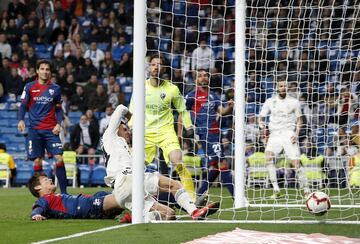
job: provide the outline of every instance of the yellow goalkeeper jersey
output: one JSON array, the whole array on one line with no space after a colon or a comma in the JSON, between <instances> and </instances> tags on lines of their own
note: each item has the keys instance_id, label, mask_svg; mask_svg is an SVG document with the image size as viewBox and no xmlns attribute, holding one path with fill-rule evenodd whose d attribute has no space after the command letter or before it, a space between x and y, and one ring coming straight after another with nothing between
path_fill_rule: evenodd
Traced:
<instances>
[{"instance_id":1,"label":"yellow goalkeeper jersey","mask_svg":"<svg viewBox=\"0 0 360 244\"><path fill-rule=\"evenodd\" d=\"M172 105L182 117L182 121L185 128L189 128L192 124L191 118L189 113L186 109L184 97L181 94L177 86L170 83L170 81L166 80L159 86L155 87L150 84L150 79L145 80L145 123L146 133L159 133L174 129L174 118L172 110ZM130 111L133 112L133 98L130 104Z\"/></svg>"}]
</instances>

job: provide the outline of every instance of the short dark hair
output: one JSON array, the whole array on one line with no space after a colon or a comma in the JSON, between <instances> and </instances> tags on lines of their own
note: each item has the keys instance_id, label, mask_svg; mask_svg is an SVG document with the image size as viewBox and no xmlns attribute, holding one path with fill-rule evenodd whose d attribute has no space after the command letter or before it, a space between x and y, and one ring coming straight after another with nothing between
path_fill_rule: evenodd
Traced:
<instances>
[{"instance_id":1,"label":"short dark hair","mask_svg":"<svg viewBox=\"0 0 360 244\"><path fill-rule=\"evenodd\" d=\"M39 69L41 64L45 64L49 65L51 71L52 69L52 65L50 61L45 59L42 59L38 61L36 65L36 70L38 70Z\"/></svg>"},{"instance_id":2,"label":"short dark hair","mask_svg":"<svg viewBox=\"0 0 360 244\"><path fill-rule=\"evenodd\" d=\"M4 150L4 151L8 150L6 148L6 146L4 143L0 143L0 149Z\"/></svg>"},{"instance_id":3,"label":"short dark hair","mask_svg":"<svg viewBox=\"0 0 360 244\"><path fill-rule=\"evenodd\" d=\"M34 188L39 185L40 185L40 177L43 176L47 177L47 175L45 173L41 172L39 173L34 173L33 175L28 182L28 186L29 190L34 197L39 198L40 196L39 192Z\"/></svg>"},{"instance_id":4,"label":"short dark hair","mask_svg":"<svg viewBox=\"0 0 360 244\"><path fill-rule=\"evenodd\" d=\"M162 56L158 54L155 54L151 55L149 59L149 63L151 63L152 60L156 58L160 59L162 65L163 63L164 65L164 61Z\"/></svg>"}]
</instances>

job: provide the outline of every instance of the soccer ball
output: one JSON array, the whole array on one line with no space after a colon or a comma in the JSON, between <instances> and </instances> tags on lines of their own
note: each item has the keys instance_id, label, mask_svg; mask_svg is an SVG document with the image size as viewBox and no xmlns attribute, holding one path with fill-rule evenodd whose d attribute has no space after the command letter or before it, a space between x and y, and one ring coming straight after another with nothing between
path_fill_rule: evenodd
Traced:
<instances>
[{"instance_id":1,"label":"soccer ball","mask_svg":"<svg viewBox=\"0 0 360 244\"><path fill-rule=\"evenodd\" d=\"M317 216L319 216L323 215L328 212L331 207L330 199L328 195L326 193L322 192L318 191L320 192L314 192L309 195L305 203L307 208L309 212Z\"/></svg>"}]
</instances>

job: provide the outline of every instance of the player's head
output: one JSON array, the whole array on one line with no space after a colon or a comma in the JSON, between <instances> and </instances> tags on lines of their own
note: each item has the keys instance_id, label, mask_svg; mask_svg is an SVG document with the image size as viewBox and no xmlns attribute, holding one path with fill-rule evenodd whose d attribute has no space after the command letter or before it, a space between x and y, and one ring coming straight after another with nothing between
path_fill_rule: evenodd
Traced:
<instances>
[{"instance_id":1,"label":"player's head","mask_svg":"<svg viewBox=\"0 0 360 244\"><path fill-rule=\"evenodd\" d=\"M46 60L39 60L37 63L36 68L36 72L38 76L39 80L46 81L50 79L51 77L51 72L52 66L50 61Z\"/></svg>"},{"instance_id":2,"label":"player's head","mask_svg":"<svg viewBox=\"0 0 360 244\"><path fill-rule=\"evenodd\" d=\"M207 70L203 69L200 69L196 71L196 82L197 86L204 87L208 87L209 83L209 74Z\"/></svg>"},{"instance_id":3,"label":"player's head","mask_svg":"<svg viewBox=\"0 0 360 244\"><path fill-rule=\"evenodd\" d=\"M276 91L278 95L282 98L285 98L287 93L287 84L285 80L279 80L277 83Z\"/></svg>"},{"instance_id":4,"label":"player's head","mask_svg":"<svg viewBox=\"0 0 360 244\"><path fill-rule=\"evenodd\" d=\"M149 67L150 77L153 78L160 78L164 71L163 62L162 58L158 55L152 55L149 60Z\"/></svg>"},{"instance_id":5,"label":"player's head","mask_svg":"<svg viewBox=\"0 0 360 244\"><path fill-rule=\"evenodd\" d=\"M30 179L28 183L28 187L33 196L37 197L38 198L42 196L43 195L55 192L56 191L56 187L50 178L49 179L45 173L35 173Z\"/></svg>"},{"instance_id":6,"label":"player's head","mask_svg":"<svg viewBox=\"0 0 360 244\"><path fill-rule=\"evenodd\" d=\"M132 144L132 134L130 128L128 127L126 122L125 121L121 121L120 126L119 124L117 135L120 137L124 138L129 146L130 145Z\"/></svg>"}]
</instances>

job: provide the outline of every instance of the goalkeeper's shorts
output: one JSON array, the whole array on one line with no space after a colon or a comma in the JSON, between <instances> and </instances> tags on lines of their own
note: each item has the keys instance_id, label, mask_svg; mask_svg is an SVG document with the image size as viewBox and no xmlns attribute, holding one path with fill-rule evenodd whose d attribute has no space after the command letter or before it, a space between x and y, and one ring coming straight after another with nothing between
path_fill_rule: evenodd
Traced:
<instances>
[{"instance_id":1,"label":"goalkeeper's shorts","mask_svg":"<svg viewBox=\"0 0 360 244\"><path fill-rule=\"evenodd\" d=\"M157 151L157 147L161 148L162 149L164 158L167 164L170 162L169 157L170 152L174 151L175 150L181 150L180 144L179 143L178 138L174 130L170 130L162 130L161 133L146 133L145 138L145 145L146 163L148 164L152 162L155 156Z\"/></svg>"}]
</instances>

